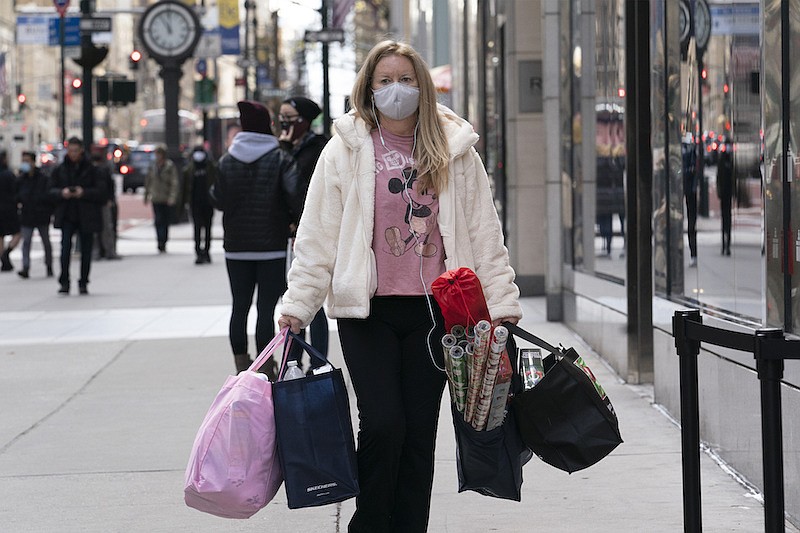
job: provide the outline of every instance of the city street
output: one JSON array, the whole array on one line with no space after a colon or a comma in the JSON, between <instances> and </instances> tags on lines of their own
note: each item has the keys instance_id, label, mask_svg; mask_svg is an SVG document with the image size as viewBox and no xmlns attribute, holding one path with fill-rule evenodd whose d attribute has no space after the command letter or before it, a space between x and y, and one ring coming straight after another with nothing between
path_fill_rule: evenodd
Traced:
<instances>
[{"instance_id":1,"label":"city street","mask_svg":"<svg viewBox=\"0 0 800 533\"><path fill-rule=\"evenodd\" d=\"M167 254L157 254L155 233L139 194L122 196L119 248L123 260L94 262L88 296L57 296L57 281L45 278L37 237L30 280L21 280L14 272L0 275L0 404L0 530L11 532L180 532L206 531L343 532L354 509L354 500L319 508L289 511L283 491L249 521L224 520L187 508L183 502L183 477L195 433L215 394L234 367L227 338L230 297L221 246L221 216L216 215L212 265L194 265L191 224L173 225ZM588 469L568 476L534 458L525 468L521 503L491 499L471 492L458 494L453 433L445 394L438 438L430 533L458 532L673 532L683 530L680 429L652 403L652 387L625 385L564 325L546 322L544 298L526 298L523 326L554 343L577 346L616 406L624 442L608 458ZM734 479L706 454L702 454L703 517L706 531L763 532L763 508L756 495ZM331 321L331 360L336 366L343 363L334 325ZM16 250L10 257L17 266L21 257Z\"/></svg>"}]
</instances>

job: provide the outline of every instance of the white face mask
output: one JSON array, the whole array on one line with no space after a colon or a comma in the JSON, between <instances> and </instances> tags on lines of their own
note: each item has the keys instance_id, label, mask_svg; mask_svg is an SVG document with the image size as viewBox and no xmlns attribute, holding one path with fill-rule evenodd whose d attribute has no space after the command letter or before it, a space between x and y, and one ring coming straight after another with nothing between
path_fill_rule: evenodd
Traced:
<instances>
[{"instance_id":1,"label":"white face mask","mask_svg":"<svg viewBox=\"0 0 800 533\"><path fill-rule=\"evenodd\" d=\"M201 162L205 160L206 159L206 155L205 153L200 151L195 151L197 152L193 152L192 156L194 161L197 162Z\"/></svg>"},{"instance_id":2,"label":"white face mask","mask_svg":"<svg viewBox=\"0 0 800 533\"><path fill-rule=\"evenodd\" d=\"M395 82L373 91L373 96L375 105L382 114L391 119L398 120L402 120L410 116L417 110L419 103L420 92L419 88L398 82Z\"/></svg>"}]
</instances>

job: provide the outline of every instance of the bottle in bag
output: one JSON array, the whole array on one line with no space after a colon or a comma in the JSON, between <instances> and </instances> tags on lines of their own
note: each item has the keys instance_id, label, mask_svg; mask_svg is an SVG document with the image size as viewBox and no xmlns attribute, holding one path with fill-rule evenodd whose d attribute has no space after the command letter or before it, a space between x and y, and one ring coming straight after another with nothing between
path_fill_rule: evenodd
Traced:
<instances>
[{"instance_id":1,"label":"bottle in bag","mask_svg":"<svg viewBox=\"0 0 800 533\"><path fill-rule=\"evenodd\" d=\"M287 368L284 374L282 381L287 381L302 378L304 377L304 373L299 367L297 361L293 360L289 360L287 364Z\"/></svg>"}]
</instances>

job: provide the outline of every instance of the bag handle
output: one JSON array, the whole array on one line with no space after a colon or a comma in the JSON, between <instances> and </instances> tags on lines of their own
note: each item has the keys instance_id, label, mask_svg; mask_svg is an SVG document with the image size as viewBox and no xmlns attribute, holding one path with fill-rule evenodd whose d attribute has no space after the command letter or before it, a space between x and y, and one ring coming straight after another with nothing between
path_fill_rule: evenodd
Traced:
<instances>
[{"instance_id":1,"label":"bag handle","mask_svg":"<svg viewBox=\"0 0 800 533\"><path fill-rule=\"evenodd\" d=\"M254 361L248 369L248 370L256 372L274 353L277 347L282 343L292 341L288 337L287 333L290 328L285 327L273 338Z\"/></svg>"},{"instance_id":2,"label":"bag handle","mask_svg":"<svg viewBox=\"0 0 800 533\"><path fill-rule=\"evenodd\" d=\"M554 354L563 355L562 350L553 346L542 339L530 333L516 325L509 322L503 322L503 326L507 328L509 332L516 336L542 348Z\"/></svg>"},{"instance_id":3,"label":"bag handle","mask_svg":"<svg viewBox=\"0 0 800 533\"><path fill-rule=\"evenodd\" d=\"M324 355L311 345L304 340L300 335L294 333L289 329L287 327L287 343L284 349L283 357L280 370L279 375L282 378L287 365L290 348L292 342L297 342L309 355L325 364L331 364L325 355Z\"/></svg>"}]
</instances>

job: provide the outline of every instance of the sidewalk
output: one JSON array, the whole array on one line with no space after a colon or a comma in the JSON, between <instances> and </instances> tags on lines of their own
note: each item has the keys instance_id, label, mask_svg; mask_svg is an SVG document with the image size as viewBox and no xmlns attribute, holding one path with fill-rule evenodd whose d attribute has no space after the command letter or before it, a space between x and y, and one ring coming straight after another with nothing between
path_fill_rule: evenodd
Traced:
<instances>
[{"instance_id":1,"label":"sidewalk","mask_svg":"<svg viewBox=\"0 0 800 533\"><path fill-rule=\"evenodd\" d=\"M183 476L193 438L210 402L234 366L226 336L230 299L220 241L213 242L213 264L195 266L190 224L173 226L167 254L157 255L152 226L144 222L125 231L118 246L124 260L94 263L89 296L58 297L56 281L44 278L42 265L35 258L31 280L21 280L14 274L0 275L0 405L0 530L12 532L322 532L343 532L354 510L354 501L314 509L288 510L283 492L249 521L224 520L187 508L183 502ZM525 298L522 326L551 341L577 346L614 402L625 442L601 463L570 476L534 459L525 467L522 503L497 500L470 493L458 494L453 431L446 404L442 404L429 532L670 532L683 530L680 441L679 428L652 405L652 387L623 385L564 325L546 322L544 298ZM704 453L701 458L704 531L763 532L763 506ZM335 322L331 322L331 358L334 365L343 366ZM16 250L11 259L20 262Z\"/></svg>"}]
</instances>

